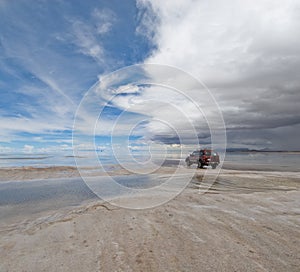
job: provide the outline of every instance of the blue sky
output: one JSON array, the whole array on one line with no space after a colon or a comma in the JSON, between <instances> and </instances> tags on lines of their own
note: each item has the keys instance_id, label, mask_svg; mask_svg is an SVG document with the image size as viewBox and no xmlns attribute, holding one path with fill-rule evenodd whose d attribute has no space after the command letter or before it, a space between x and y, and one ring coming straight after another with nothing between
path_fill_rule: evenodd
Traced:
<instances>
[{"instance_id":1,"label":"blue sky","mask_svg":"<svg viewBox=\"0 0 300 272\"><path fill-rule=\"evenodd\" d=\"M97 82L117 69L133 64L154 63L177 67L205 83L216 100L224 117L229 147L240 147L299 150L300 120L299 116L300 88L299 74L300 68L300 9L298 1L225 1L217 0L207 1L178 0L174 1L142 0L133 1L101 0L96 1L32 0L22 0L16 1L0 0L0 152L44 152L64 150L71 150L73 121L79 105L90 88L97 92ZM112 90L103 90L96 99L103 109L101 128L97 133L97 145L102 146L109 144L111 129L118 117L122 116L118 129L118 139L127 138L127 130L137 123L132 138L137 146L148 142L178 145L176 130L182 134L182 144L194 144L194 135L186 126L186 116L197 129L197 140L204 144L210 143L209 131L202 116L193 111L189 102L163 88L143 86L127 86L130 82L116 87L118 92L107 108L107 97ZM205 95L192 87L185 92L198 104L205 105ZM160 74L145 73L155 81L159 81ZM213 116L215 109L202 107L205 112ZM157 98L161 104L151 104ZM175 111L174 107L180 110L183 117ZM88 115L83 120L88 124Z\"/></svg>"},{"instance_id":2,"label":"blue sky","mask_svg":"<svg viewBox=\"0 0 300 272\"><path fill-rule=\"evenodd\" d=\"M0 90L1 94L0 107L2 130L0 142L0 146L20 149L25 145L31 145L37 147L70 144L74 113L85 92L98 80L98 76L107 73L124 66L142 62L149 54L154 46L147 38L136 31L143 11L137 9L135 1L75 1L1 1L0 8L0 53Z\"/></svg>"}]
</instances>

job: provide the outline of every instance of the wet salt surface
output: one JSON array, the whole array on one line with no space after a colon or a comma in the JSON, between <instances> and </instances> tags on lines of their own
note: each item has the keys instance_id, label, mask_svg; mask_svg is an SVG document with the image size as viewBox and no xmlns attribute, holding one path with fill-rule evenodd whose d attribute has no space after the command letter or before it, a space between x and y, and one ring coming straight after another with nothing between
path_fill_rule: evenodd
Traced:
<instances>
[{"instance_id":1,"label":"wet salt surface","mask_svg":"<svg viewBox=\"0 0 300 272\"><path fill-rule=\"evenodd\" d=\"M239 152L233 152L231 153L226 153L226 157L224 163L224 168L227 169L247 170L266 171L287 171L300 172L300 153L275 152L259 152L255 153Z\"/></svg>"},{"instance_id":2,"label":"wet salt surface","mask_svg":"<svg viewBox=\"0 0 300 272\"><path fill-rule=\"evenodd\" d=\"M300 171L300 153L298 152L291 153L285 152L227 152L225 158L225 162L224 166L228 169L269 170L274 170L278 169L282 171ZM39 167L62 166L76 166L75 158L72 154L62 153L56 154L0 154L0 167L13 167L28 166ZM118 162L112 154L104 153L99 153L99 161L95 161L91 155L88 152L82 156L75 157L78 164L81 165L85 165L90 167L97 166L101 161L101 165L107 170L106 167L113 165L118 165ZM181 154L176 152L173 154L168 154L163 160L162 166L185 164L185 158L190 154ZM134 156L136 156L142 160L143 156L141 153ZM126 162L126 158L122 158L122 162ZM128 162L132 162L130 159Z\"/></svg>"},{"instance_id":3,"label":"wet salt surface","mask_svg":"<svg viewBox=\"0 0 300 272\"><path fill-rule=\"evenodd\" d=\"M36 214L51 210L55 211L80 205L87 202L91 202L99 199L89 188L81 178L62 178L58 179L46 179L27 181L13 181L0 183L0 223L6 223L6 220L18 216L28 218L33 214ZM284 179L284 171L293 171L295 176L300 170L300 165L299 154L256 154L252 155L240 154L232 154L227 156L223 168L228 169L268 171L280 171L283 175L276 178ZM234 178L231 174L227 177L219 178L210 191L216 193L235 192L249 193L258 191L281 190L286 191L295 189L295 186L299 188L296 181L291 183L284 180L282 184L278 184L274 185L273 182L267 182L264 173L259 179L253 180L253 176L249 179L241 176ZM131 175L127 176L117 176L113 177L115 181L125 186L130 187L143 189L160 185L165 181L165 177L160 177L157 175ZM163 166L168 167L186 167L183 159L165 159ZM105 181L103 185L108 186L104 191L111 196L118 195L119 192L115 192L109 188L109 182ZM121 167L107 165L112 171ZM25 161L23 157L18 157L11 160ZM246 171L243 171L246 175L250 174ZM38 160L45 160L39 157ZM194 164L192 168L197 167Z\"/></svg>"},{"instance_id":4,"label":"wet salt surface","mask_svg":"<svg viewBox=\"0 0 300 272\"><path fill-rule=\"evenodd\" d=\"M71 204L73 202L77 203L81 201L95 197L91 190L88 188L81 178L73 178L71 179L50 179L30 181L26 181L22 182L20 181L14 182L0 183L0 205L13 205L24 204L30 202L37 202L50 200L54 200L62 198L68 199L68 198L72 199Z\"/></svg>"},{"instance_id":5,"label":"wet salt surface","mask_svg":"<svg viewBox=\"0 0 300 272\"><path fill-rule=\"evenodd\" d=\"M60 199L59 198L72 199L76 202L83 201L89 199L96 198L95 194L91 191L82 178L70 178L66 179L47 179L31 181L4 182L0 184L0 205L12 205L23 204L29 202L35 202ZM145 189L160 185L165 181L165 177L160 177L156 175L127 175L123 176L114 176L109 179L102 177L91 178L102 184L106 184L109 182L116 182L128 188Z\"/></svg>"},{"instance_id":6,"label":"wet salt surface","mask_svg":"<svg viewBox=\"0 0 300 272\"><path fill-rule=\"evenodd\" d=\"M66 178L61 179L48 179L29 181L18 181L4 182L0 183L0 213L1 223L8 218L18 216L27 217L33 214L39 213L50 210L55 210L64 209L70 207L78 206L86 202L100 200L86 184L81 178ZM92 178L94 184L98 184L95 190L103 192L100 194L112 198L124 193L116 190L112 187L110 185L115 181L126 188L143 189L151 188L162 184L167 180L167 176L149 175L127 175L123 176L116 176L110 178L102 177L96 177Z\"/></svg>"},{"instance_id":7,"label":"wet salt surface","mask_svg":"<svg viewBox=\"0 0 300 272\"><path fill-rule=\"evenodd\" d=\"M77 206L87 200L94 200L98 198L93 193L80 178L75 178L73 179L53 179L29 181L11 182L0 183L0 217L1 224L4 224L28 219L32 217L32 215L41 213L45 211L63 209L67 207Z\"/></svg>"},{"instance_id":8,"label":"wet salt surface","mask_svg":"<svg viewBox=\"0 0 300 272\"><path fill-rule=\"evenodd\" d=\"M0 183L0 218L2 219L19 210L30 214L47 210L53 210L71 206L76 206L81 204L86 201L93 201L99 199L81 178L62 178L58 179L45 179L29 181L13 181ZM222 173L213 185L210 191L225 192L227 191L248 193L270 190L293 190L299 187L299 183L300 177L295 173L289 173L271 172L255 172L237 171L237 176L235 176L235 171L231 171ZM161 185L170 178L170 174L166 175L150 174L152 175L127 175L115 176L108 178L103 176L90 178L89 186L96 186L94 191L101 191L100 195L107 197L114 197L120 195L120 191L116 191L112 185L115 182L127 188L142 189L152 188ZM175 177L180 182L185 180L184 176ZM208 170L209 174L214 170Z\"/></svg>"}]
</instances>

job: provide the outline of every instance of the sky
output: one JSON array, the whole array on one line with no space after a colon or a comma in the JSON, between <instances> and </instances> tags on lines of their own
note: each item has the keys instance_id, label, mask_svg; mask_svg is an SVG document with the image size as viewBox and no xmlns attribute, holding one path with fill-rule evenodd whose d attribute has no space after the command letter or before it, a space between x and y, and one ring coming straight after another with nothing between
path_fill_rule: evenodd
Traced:
<instances>
[{"instance_id":1,"label":"sky","mask_svg":"<svg viewBox=\"0 0 300 272\"><path fill-rule=\"evenodd\" d=\"M0 0L0 153L17 152L44 152L72 150L72 134L74 122L77 136L74 147L89 148L91 132L95 136L97 148L104 149L111 145L112 135L117 145L129 137L132 150L144 145L177 147L181 145L194 146L198 142L202 145L209 144L211 139L211 125L221 114L225 124L227 139L227 147L250 148L280 150L300 150L300 76L300 2L296 0L279 1L215 0L139 0L135 1L99 0L80 1L76 0ZM170 67L174 67L172 84L177 90L159 84L171 78ZM136 63L138 68L118 70ZM217 121L213 126L215 130L222 129ZM148 64L161 65L165 69L155 68ZM197 79L201 84L196 84L192 79ZM136 81L142 81L137 85L132 83Z\"/></svg>"}]
</instances>

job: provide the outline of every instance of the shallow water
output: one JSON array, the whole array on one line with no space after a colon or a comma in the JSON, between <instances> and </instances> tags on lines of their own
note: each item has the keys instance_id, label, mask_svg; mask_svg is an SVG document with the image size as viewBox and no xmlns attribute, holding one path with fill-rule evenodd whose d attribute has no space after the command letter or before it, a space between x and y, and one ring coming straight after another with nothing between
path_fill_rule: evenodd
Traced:
<instances>
[{"instance_id":1,"label":"shallow water","mask_svg":"<svg viewBox=\"0 0 300 272\"><path fill-rule=\"evenodd\" d=\"M300 172L300 153L271 152L258 152L254 153L238 152L234 152L230 153L228 152L225 159L224 164L224 169L240 169L251 170L280 171L291 171Z\"/></svg>"},{"instance_id":2,"label":"shallow water","mask_svg":"<svg viewBox=\"0 0 300 272\"><path fill-rule=\"evenodd\" d=\"M76 206L88 200L94 200L98 198L93 193L80 178L76 178L72 179L53 179L17 182L6 182L0 183L0 212L1 224L13 223L12 219L16 218L16 221L21 221L29 219L35 214L39 214L45 211L58 210L68 207Z\"/></svg>"},{"instance_id":3,"label":"shallow water","mask_svg":"<svg viewBox=\"0 0 300 272\"><path fill-rule=\"evenodd\" d=\"M132 188L142 190L155 187L160 185L166 181L166 176L152 175L127 175L123 176L114 176L110 178L102 176L100 177L91 177L87 184L80 178L46 179L30 181L18 181L4 182L0 183L0 213L1 223L10 218L17 217L28 218L32 215L52 210L58 210L78 206L85 202L99 200L101 199L92 192L97 192L106 199L127 195L128 188ZM118 188L110 186L115 182L122 185ZM89 187L92 186L93 191ZM180 176L178 180L182 179Z\"/></svg>"},{"instance_id":4,"label":"shallow water","mask_svg":"<svg viewBox=\"0 0 300 272\"><path fill-rule=\"evenodd\" d=\"M38 167L61 166L76 166L76 160L81 166L83 165L91 167L98 165L100 160L102 166L108 170L111 165L114 165L114 169L121 167L115 157L110 154L98 152L99 161L94 160L90 152L86 152L79 157L75 158L72 153L42 154L0 154L0 167L12 167L29 166ZM260 170L264 169L267 170L294 171L300 171L300 153L272 152L228 152L225 157L224 166L227 169L239 169ZM185 165L184 161L188 154L181 155L180 153L174 153L172 154L168 154L161 164L164 166L175 166L179 164ZM142 153L140 156L140 161L144 160ZM122 162L126 163L126 158L122 158ZM157 160L160 165L161 161Z\"/></svg>"}]
</instances>

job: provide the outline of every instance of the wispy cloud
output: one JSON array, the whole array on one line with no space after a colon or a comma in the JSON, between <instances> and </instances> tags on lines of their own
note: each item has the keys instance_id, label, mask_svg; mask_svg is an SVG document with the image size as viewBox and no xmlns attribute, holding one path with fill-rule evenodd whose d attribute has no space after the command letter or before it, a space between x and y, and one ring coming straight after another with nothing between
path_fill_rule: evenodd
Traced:
<instances>
[{"instance_id":1,"label":"wispy cloud","mask_svg":"<svg viewBox=\"0 0 300 272\"><path fill-rule=\"evenodd\" d=\"M79 47L80 51L84 54L92 58L102 67L106 65L106 61L108 61L108 57L102 44L102 40L103 36L109 32L112 28L116 20L116 14L111 10L106 8L104 9L94 9L91 15L91 19L87 22L74 18L70 19L72 26L73 35L72 39L74 44Z\"/></svg>"},{"instance_id":2,"label":"wispy cloud","mask_svg":"<svg viewBox=\"0 0 300 272\"><path fill-rule=\"evenodd\" d=\"M90 18L84 19L71 14L56 18L60 23L59 30L52 21L58 14L60 3L54 8L48 9L46 3L40 3L35 9L35 13L32 13L33 4L28 1L28 3L13 4L7 5L5 10L0 11L2 30L0 36L1 55L0 60L0 72L4 72L7 76L1 87L3 99L0 108L3 114L0 118L1 135L0 142L19 141L27 138L22 133L35 134L41 133L41 142L46 135L72 129L74 114L83 95L92 83L96 81L98 73L104 70L105 58L105 50L102 44L101 40L106 33L110 31L116 18L112 10L94 8L90 13ZM72 46L78 49L69 51ZM69 138L67 134L61 137ZM41 22L40 14L44 18ZM71 21L67 18L75 18Z\"/></svg>"}]
</instances>

